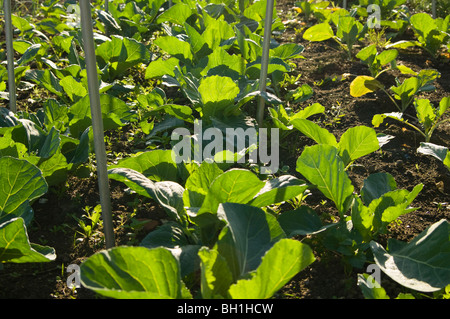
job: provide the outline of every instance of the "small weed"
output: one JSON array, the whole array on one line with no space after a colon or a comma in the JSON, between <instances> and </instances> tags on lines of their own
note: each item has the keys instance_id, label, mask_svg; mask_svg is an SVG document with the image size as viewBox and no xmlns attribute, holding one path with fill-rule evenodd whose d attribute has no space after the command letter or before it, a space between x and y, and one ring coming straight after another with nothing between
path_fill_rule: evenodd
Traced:
<instances>
[{"instance_id":1,"label":"small weed","mask_svg":"<svg viewBox=\"0 0 450 319\"><path fill-rule=\"evenodd\" d=\"M101 226L102 222L100 219L101 215L101 205L98 205L92 209L92 207L88 206L87 205L84 209L85 214L82 215L82 219L75 216L72 217L76 220L81 231L77 231L77 233L81 234L84 238L89 238L94 234L94 230L97 226L97 225ZM90 221L90 225L86 220L86 219Z\"/></svg>"}]
</instances>

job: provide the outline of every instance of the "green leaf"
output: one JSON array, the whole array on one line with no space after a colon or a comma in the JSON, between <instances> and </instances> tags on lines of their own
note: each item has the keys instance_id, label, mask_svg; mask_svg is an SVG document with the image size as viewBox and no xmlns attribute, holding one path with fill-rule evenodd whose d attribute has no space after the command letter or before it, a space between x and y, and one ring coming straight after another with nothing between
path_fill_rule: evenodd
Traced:
<instances>
[{"instance_id":1,"label":"green leaf","mask_svg":"<svg viewBox=\"0 0 450 319\"><path fill-rule=\"evenodd\" d=\"M59 78L55 77L53 73L47 69L43 70L30 70L26 71L25 79L32 81L60 97L62 96L63 89L59 83Z\"/></svg>"},{"instance_id":2,"label":"green leaf","mask_svg":"<svg viewBox=\"0 0 450 319\"><path fill-rule=\"evenodd\" d=\"M156 248L162 246L168 248L174 248L178 246L184 246L189 244L188 239L180 226L177 222L168 221L156 229L152 231L141 241L140 245L149 248Z\"/></svg>"},{"instance_id":3,"label":"green leaf","mask_svg":"<svg viewBox=\"0 0 450 319\"><path fill-rule=\"evenodd\" d=\"M146 79L156 78L161 77L165 75L175 76L174 69L178 66L179 68L179 61L176 57L171 57L165 60L161 59L159 59L155 60L149 63L149 64L146 69L145 76Z\"/></svg>"},{"instance_id":4,"label":"green leaf","mask_svg":"<svg viewBox=\"0 0 450 319\"><path fill-rule=\"evenodd\" d=\"M309 28L304 32L303 37L305 40L318 42L316 41L323 41L331 38L335 35L331 27L328 23L319 23Z\"/></svg>"},{"instance_id":5,"label":"green leaf","mask_svg":"<svg viewBox=\"0 0 450 319\"><path fill-rule=\"evenodd\" d=\"M358 76L351 82L350 87L350 95L354 97L359 97L365 95L365 94L373 92L379 89L383 89L385 87L379 81L372 77L368 76Z\"/></svg>"},{"instance_id":6,"label":"green leaf","mask_svg":"<svg viewBox=\"0 0 450 319\"><path fill-rule=\"evenodd\" d=\"M403 115L403 113L397 112L392 112L390 113L378 114L374 115L372 120L372 124L374 127L378 127L383 123L385 118L391 118L395 119L399 121L403 121L402 117Z\"/></svg>"},{"instance_id":7,"label":"green leaf","mask_svg":"<svg viewBox=\"0 0 450 319\"><path fill-rule=\"evenodd\" d=\"M413 97L418 91L421 86L421 82L418 77L412 77L403 81L403 83L397 86L392 86L391 89L395 94L394 97L402 102L402 111L404 112L409 105L409 104L412 100Z\"/></svg>"},{"instance_id":8,"label":"green leaf","mask_svg":"<svg viewBox=\"0 0 450 319\"><path fill-rule=\"evenodd\" d=\"M208 55L208 62L206 66L199 72L203 76L211 76L215 75L227 77L234 79L238 78L242 68L244 68L245 61L238 55L232 55L227 52L223 47L216 47L212 53Z\"/></svg>"},{"instance_id":9,"label":"green leaf","mask_svg":"<svg viewBox=\"0 0 450 319\"><path fill-rule=\"evenodd\" d=\"M44 158L48 158L54 155L58 151L60 144L61 139L59 131L52 127L48 133L49 134L45 134L42 130L37 130L40 132L37 136L37 140L33 142L33 140L30 141L29 152L36 152L37 156ZM35 128L39 128L37 125Z\"/></svg>"},{"instance_id":10,"label":"green leaf","mask_svg":"<svg viewBox=\"0 0 450 319\"><path fill-rule=\"evenodd\" d=\"M341 39L341 41L347 44L354 43L358 39L359 29L362 29L362 25L361 27L360 24L354 17L350 16L340 16L337 25L337 31L336 36Z\"/></svg>"},{"instance_id":11,"label":"green leaf","mask_svg":"<svg viewBox=\"0 0 450 319\"><path fill-rule=\"evenodd\" d=\"M104 23L106 31L110 33L112 32L117 33L122 32L121 28L117 22L114 18L110 13L103 10L98 10L96 11L98 18Z\"/></svg>"},{"instance_id":12,"label":"green leaf","mask_svg":"<svg viewBox=\"0 0 450 319\"><path fill-rule=\"evenodd\" d=\"M67 172L71 169L72 165L67 163L66 157L58 151L57 153L47 159L39 161L38 166L46 180L49 186L56 185L67 181L68 176Z\"/></svg>"},{"instance_id":13,"label":"green leaf","mask_svg":"<svg viewBox=\"0 0 450 319\"><path fill-rule=\"evenodd\" d=\"M7 132L4 136L0 138L0 157L9 156L16 158L22 158L27 152L27 148L24 144L17 142L14 141L12 137L11 131L7 131Z\"/></svg>"},{"instance_id":14,"label":"green leaf","mask_svg":"<svg viewBox=\"0 0 450 319\"><path fill-rule=\"evenodd\" d=\"M87 91L83 84L81 83L73 77L69 75L60 80L60 84L64 90L71 100L71 101L76 102L87 94Z\"/></svg>"},{"instance_id":15,"label":"green leaf","mask_svg":"<svg viewBox=\"0 0 450 319\"><path fill-rule=\"evenodd\" d=\"M199 90L202 97L203 104L206 104L210 102L219 102L225 100L233 101L235 97L239 94L239 89L236 83L228 77L216 76L212 76L204 78L200 83Z\"/></svg>"},{"instance_id":16,"label":"green leaf","mask_svg":"<svg viewBox=\"0 0 450 319\"><path fill-rule=\"evenodd\" d=\"M320 218L313 209L307 206L301 206L300 208L290 211L283 212L278 218L278 222L288 237L292 237L297 235L301 235L303 236L317 234L326 230L331 227L335 227L338 223L326 225L323 225Z\"/></svg>"},{"instance_id":17,"label":"green leaf","mask_svg":"<svg viewBox=\"0 0 450 319\"><path fill-rule=\"evenodd\" d=\"M375 44L371 44L373 45L370 45L361 49L356 56L358 58L362 60L362 61L370 66L374 61L377 54L377 49Z\"/></svg>"},{"instance_id":18,"label":"green leaf","mask_svg":"<svg viewBox=\"0 0 450 319\"><path fill-rule=\"evenodd\" d=\"M439 104L439 107L438 114L440 118L446 111L450 106L450 97L446 97L442 98Z\"/></svg>"},{"instance_id":19,"label":"green leaf","mask_svg":"<svg viewBox=\"0 0 450 319\"><path fill-rule=\"evenodd\" d=\"M381 221L386 224L387 224L395 220L402 215L418 209L419 208L410 208L409 206L412 202L417 196L423 188L423 184L417 184L410 193L405 190L401 190L389 192L381 196L382 200L380 201L383 202L388 196L388 202L394 201L394 205L391 203L389 203L391 206L385 209L382 214ZM379 206L374 210L376 212ZM402 201L399 203L400 199Z\"/></svg>"},{"instance_id":20,"label":"green leaf","mask_svg":"<svg viewBox=\"0 0 450 319\"><path fill-rule=\"evenodd\" d=\"M374 230L374 226L378 226L379 224L374 225L374 213L366 206L363 203L359 197L355 197L353 204L351 208L351 219L354 229L356 229L362 237L363 241L367 242L371 240L373 236L373 232L378 230Z\"/></svg>"},{"instance_id":21,"label":"green leaf","mask_svg":"<svg viewBox=\"0 0 450 319\"><path fill-rule=\"evenodd\" d=\"M254 270L260 265L262 257L265 253L274 243L271 235L269 226L266 215L262 209L242 204L232 203L228 202L219 205L217 216L221 219L225 221L227 225L219 236L219 240L216 245L219 251L227 260L235 280L240 278L249 272Z\"/></svg>"},{"instance_id":22,"label":"green leaf","mask_svg":"<svg viewBox=\"0 0 450 319\"><path fill-rule=\"evenodd\" d=\"M21 31L21 33L23 33L34 29L35 27L29 22L25 19L16 15L12 14L14 15L11 15L11 19L12 25Z\"/></svg>"},{"instance_id":23,"label":"green leaf","mask_svg":"<svg viewBox=\"0 0 450 319\"><path fill-rule=\"evenodd\" d=\"M428 35L432 30L436 29L436 25L434 20L429 14L425 13L418 13L411 16L410 21L411 24L415 30L424 40L424 43Z\"/></svg>"},{"instance_id":24,"label":"green leaf","mask_svg":"<svg viewBox=\"0 0 450 319\"><path fill-rule=\"evenodd\" d=\"M277 57L281 59L286 61L287 60L297 58L303 58L300 54L304 51L304 47L301 45L294 43L284 43L270 50L270 57Z\"/></svg>"},{"instance_id":25,"label":"green leaf","mask_svg":"<svg viewBox=\"0 0 450 319\"><path fill-rule=\"evenodd\" d=\"M231 271L225 258L219 254L218 250L212 250L204 246L200 250L198 254L201 261L201 293L203 299L223 298L227 296L228 290L233 281L233 277Z\"/></svg>"},{"instance_id":26,"label":"green leaf","mask_svg":"<svg viewBox=\"0 0 450 319\"><path fill-rule=\"evenodd\" d=\"M163 110L168 114L184 121L192 123L194 122L194 118L192 114L192 109L191 107L186 105L170 104L166 104L160 107Z\"/></svg>"},{"instance_id":27,"label":"green leaf","mask_svg":"<svg viewBox=\"0 0 450 319\"><path fill-rule=\"evenodd\" d=\"M69 121L68 113L68 109L65 105L61 105L56 99L50 99L44 102L44 107L43 107L45 115L44 119L44 123L46 127L54 127L58 130L64 132Z\"/></svg>"},{"instance_id":28,"label":"green leaf","mask_svg":"<svg viewBox=\"0 0 450 319\"><path fill-rule=\"evenodd\" d=\"M372 276L371 276L367 274L358 274L358 285L360 288L363 294L366 299L390 299L385 290L376 283Z\"/></svg>"},{"instance_id":29,"label":"green leaf","mask_svg":"<svg viewBox=\"0 0 450 319\"><path fill-rule=\"evenodd\" d=\"M298 195L303 193L309 186L302 180L298 179L293 176L289 175L284 175L279 177L266 181L265 185L255 197L247 204L257 207L263 207L274 204L280 203L293 198Z\"/></svg>"},{"instance_id":30,"label":"green leaf","mask_svg":"<svg viewBox=\"0 0 450 319\"><path fill-rule=\"evenodd\" d=\"M306 119L309 117L314 115L323 113L326 109L319 103L314 103L300 110L291 116L290 119L291 120L298 118Z\"/></svg>"},{"instance_id":31,"label":"green leaf","mask_svg":"<svg viewBox=\"0 0 450 319\"><path fill-rule=\"evenodd\" d=\"M301 132L308 137L312 139L319 144L326 144L334 146L337 146L337 142L335 136L327 130L325 128L321 128L319 125L312 121L305 119L296 117L296 118L291 119L291 124L297 129Z\"/></svg>"},{"instance_id":32,"label":"green leaf","mask_svg":"<svg viewBox=\"0 0 450 319\"><path fill-rule=\"evenodd\" d=\"M206 44L205 40L202 36L194 27L187 23L184 23L185 31L189 38L189 42L191 46L192 50L192 51L195 55L199 54L204 51L200 51L203 49ZM205 50L206 52L210 52L209 50Z\"/></svg>"},{"instance_id":33,"label":"green leaf","mask_svg":"<svg viewBox=\"0 0 450 319\"><path fill-rule=\"evenodd\" d=\"M383 66L388 64L395 60L396 59L398 55L398 51L394 49L390 49L392 50L386 50L382 52L376 56L375 61L379 63L379 65Z\"/></svg>"},{"instance_id":34,"label":"green leaf","mask_svg":"<svg viewBox=\"0 0 450 319\"><path fill-rule=\"evenodd\" d=\"M151 248L164 247L170 250L174 256L178 259L180 266L180 270L182 278L190 274L198 268L199 261L197 253L200 248L200 245L192 245L185 232L178 222L169 221L151 232L141 241L140 246Z\"/></svg>"},{"instance_id":35,"label":"green leaf","mask_svg":"<svg viewBox=\"0 0 450 319\"><path fill-rule=\"evenodd\" d=\"M343 160L345 166L349 164L357 159L361 157L369 154L379 149L379 143L377 138L376 131L372 128L364 126L357 126L349 129L342 135L338 145L339 154Z\"/></svg>"},{"instance_id":36,"label":"green leaf","mask_svg":"<svg viewBox=\"0 0 450 319\"><path fill-rule=\"evenodd\" d=\"M122 159L116 164L108 167L109 169L116 168L127 168L132 169L144 175L148 178L155 181L177 181L178 168L176 162L172 158L172 150L153 150L137 154L134 156Z\"/></svg>"},{"instance_id":37,"label":"green leaf","mask_svg":"<svg viewBox=\"0 0 450 319\"><path fill-rule=\"evenodd\" d=\"M417 75L417 72L414 71L410 68L403 65L397 65L396 68L398 70L403 74L414 75L414 76Z\"/></svg>"},{"instance_id":38,"label":"green leaf","mask_svg":"<svg viewBox=\"0 0 450 319\"><path fill-rule=\"evenodd\" d=\"M2 223L0 221L0 263L22 263L47 262L55 260L56 258L55 252L53 248L30 243L28 237L27 231L24 220L21 218L14 218Z\"/></svg>"},{"instance_id":39,"label":"green leaf","mask_svg":"<svg viewBox=\"0 0 450 319\"><path fill-rule=\"evenodd\" d=\"M338 153L338 151L335 146L324 144L320 144L306 147L300 157L298 158L296 170L319 189L325 196L333 201L341 214L345 213L348 208L348 201L352 194L354 189L350 179L345 171L344 164Z\"/></svg>"},{"instance_id":40,"label":"green leaf","mask_svg":"<svg viewBox=\"0 0 450 319\"><path fill-rule=\"evenodd\" d=\"M423 292L431 292L439 290L450 284L450 229L449 222L445 220L441 220L428 227L421 233L408 243L402 242L392 239L388 239L388 250L385 250L379 243L372 241L370 246L377 264L385 274L401 285L407 288Z\"/></svg>"},{"instance_id":41,"label":"green leaf","mask_svg":"<svg viewBox=\"0 0 450 319\"><path fill-rule=\"evenodd\" d=\"M211 185L205 197L205 199L198 213L200 214L205 212L216 213L220 203L226 203L228 202L245 204L251 201L256 194L264 187L265 183L262 181L254 174L250 171L241 169L232 169L225 172L216 178Z\"/></svg>"},{"instance_id":42,"label":"green leaf","mask_svg":"<svg viewBox=\"0 0 450 319\"><path fill-rule=\"evenodd\" d=\"M269 58L269 60L267 68L267 74L269 75L275 72L286 73L286 72L290 72L291 69L288 63L284 62L282 59L274 57L275 58ZM248 77L255 80L259 79L262 68L261 59L258 58L255 62L252 62L248 64L245 72Z\"/></svg>"},{"instance_id":43,"label":"green leaf","mask_svg":"<svg viewBox=\"0 0 450 319\"><path fill-rule=\"evenodd\" d=\"M200 93L203 106L202 111L204 116L208 118L220 114L222 118L224 113L227 109L234 107L234 100L240 92L238 85L230 78L215 75L208 77L202 79L198 88L198 92Z\"/></svg>"},{"instance_id":44,"label":"green leaf","mask_svg":"<svg viewBox=\"0 0 450 319\"><path fill-rule=\"evenodd\" d=\"M30 209L30 203L46 193L48 189L48 186L40 170L34 165L25 160L18 159L10 157L0 157L0 164L0 194L0 218L7 214L12 214L16 216L21 216L27 213Z\"/></svg>"},{"instance_id":45,"label":"green leaf","mask_svg":"<svg viewBox=\"0 0 450 319\"><path fill-rule=\"evenodd\" d=\"M89 137L90 127L88 127L82 134L80 137L79 142L73 152L72 152L68 154L63 154L66 156L68 163L72 163L76 165L86 162L88 160L90 152L89 143Z\"/></svg>"},{"instance_id":46,"label":"green leaf","mask_svg":"<svg viewBox=\"0 0 450 319\"><path fill-rule=\"evenodd\" d=\"M22 56L17 62L18 65L25 65L30 62L36 57L38 53L41 48L41 44L34 44L27 48L27 49Z\"/></svg>"},{"instance_id":47,"label":"green leaf","mask_svg":"<svg viewBox=\"0 0 450 319\"><path fill-rule=\"evenodd\" d=\"M307 84L303 84L294 90L288 92L287 99L291 100L295 103L300 103L305 101L313 96L314 92L312 88Z\"/></svg>"},{"instance_id":48,"label":"green leaf","mask_svg":"<svg viewBox=\"0 0 450 319\"><path fill-rule=\"evenodd\" d=\"M183 26L183 25L187 19L191 16L193 12L187 4L181 2L175 4L167 10L165 10L162 14L157 17L156 23L158 24L166 22L178 24L178 25Z\"/></svg>"},{"instance_id":49,"label":"green leaf","mask_svg":"<svg viewBox=\"0 0 450 319\"><path fill-rule=\"evenodd\" d=\"M384 172L377 173L371 174L368 178L364 180L364 183L360 193L363 201L365 205L369 205L372 201L372 200L376 199L380 197L384 194L391 191L395 190L397 187L396 181L391 174Z\"/></svg>"},{"instance_id":50,"label":"green leaf","mask_svg":"<svg viewBox=\"0 0 450 319\"><path fill-rule=\"evenodd\" d=\"M104 130L115 129L128 123L134 118L135 114L127 104L119 98L106 94L100 94L100 105L102 114ZM89 95L87 95L81 99L69 108L69 115L71 118L69 125L72 136L78 138L88 127L92 125L90 103Z\"/></svg>"},{"instance_id":51,"label":"green leaf","mask_svg":"<svg viewBox=\"0 0 450 319\"><path fill-rule=\"evenodd\" d=\"M185 185L185 192L183 196L185 205L189 207L201 207L206 195L208 192L211 185L215 178L222 174L223 172L218 166L215 162L210 163L206 162L202 162L199 168L194 171L187 179Z\"/></svg>"},{"instance_id":52,"label":"green leaf","mask_svg":"<svg viewBox=\"0 0 450 319\"><path fill-rule=\"evenodd\" d=\"M153 182L142 174L132 169L126 168L115 168L107 170L110 178L124 183L139 194L154 199L164 208L171 218L180 222L185 218L185 214L183 200L183 196L184 188L177 183L171 181Z\"/></svg>"},{"instance_id":53,"label":"green leaf","mask_svg":"<svg viewBox=\"0 0 450 319\"><path fill-rule=\"evenodd\" d=\"M211 50L215 50L217 47L221 46L223 41L232 38L236 36L232 26L228 22L221 19L207 19L206 28L202 34L202 36L205 42Z\"/></svg>"},{"instance_id":54,"label":"green leaf","mask_svg":"<svg viewBox=\"0 0 450 319\"><path fill-rule=\"evenodd\" d=\"M450 151L448 151L446 156L443 162L444 164L447 168L448 169L450 170Z\"/></svg>"},{"instance_id":55,"label":"green leaf","mask_svg":"<svg viewBox=\"0 0 450 319\"><path fill-rule=\"evenodd\" d=\"M102 68L106 65L108 65L109 80L115 79L124 73L128 69L140 63L147 63L150 59L150 52L143 43L141 43L131 38L115 36L113 35L110 41L105 41L96 48L96 55L101 59L99 62L99 67Z\"/></svg>"},{"instance_id":56,"label":"green leaf","mask_svg":"<svg viewBox=\"0 0 450 319\"><path fill-rule=\"evenodd\" d=\"M250 279L241 279L231 286L229 290L230 296L234 299L267 299L271 297L297 274L316 260L311 249L308 245L303 244L298 241L290 239L281 239L265 254L260 265L254 273L252 273Z\"/></svg>"},{"instance_id":57,"label":"green leaf","mask_svg":"<svg viewBox=\"0 0 450 319\"><path fill-rule=\"evenodd\" d=\"M139 298L156 299L172 299L181 298L181 292L182 286L178 262L169 250L162 248L149 249L144 247L127 247L125 246L112 248L95 254L87 259L80 267L81 275L81 281L84 287L90 289L103 296L114 298L129 299Z\"/></svg>"},{"instance_id":58,"label":"green leaf","mask_svg":"<svg viewBox=\"0 0 450 319\"><path fill-rule=\"evenodd\" d=\"M383 233L385 232L385 227L400 216L415 210L418 208L409 208L409 206L421 190L423 188L423 184L417 184L411 192L404 189L399 189L387 192L382 195L378 198L372 200L368 207L370 211L374 213L373 225L376 230Z\"/></svg>"},{"instance_id":59,"label":"green leaf","mask_svg":"<svg viewBox=\"0 0 450 319\"><path fill-rule=\"evenodd\" d=\"M191 50L191 45L187 42L179 39L179 38L172 36L166 36L160 37L153 42L158 46L164 51L176 58L180 60L192 60L193 56Z\"/></svg>"}]
</instances>

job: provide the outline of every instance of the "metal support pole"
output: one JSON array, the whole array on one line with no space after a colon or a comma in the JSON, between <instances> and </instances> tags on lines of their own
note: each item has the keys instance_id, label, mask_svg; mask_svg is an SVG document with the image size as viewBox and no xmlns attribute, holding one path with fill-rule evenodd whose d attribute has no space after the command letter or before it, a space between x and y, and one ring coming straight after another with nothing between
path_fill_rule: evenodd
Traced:
<instances>
[{"instance_id":1,"label":"metal support pole","mask_svg":"<svg viewBox=\"0 0 450 319\"><path fill-rule=\"evenodd\" d=\"M107 162L105 145L104 140L104 133L101 109L100 101L98 77L93 32L91 9L89 0L80 0L80 7L82 34L84 45L85 57L88 83L88 87L91 111L94 140L94 145L97 164L97 171L103 222L105 236L106 248L110 248L114 246L114 234L111 209L111 201L109 187L109 182L107 170Z\"/></svg>"},{"instance_id":2,"label":"metal support pole","mask_svg":"<svg viewBox=\"0 0 450 319\"><path fill-rule=\"evenodd\" d=\"M436 0L432 0L432 13L433 19L436 19Z\"/></svg>"},{"instance_id":3,"label":"metal support pole","mask_svg":"<svg viewBox=\"0 0 450 319\"><path fill-rule=\"evenodd\" d=\"M264 28L263 48L262 55L261 63L260 86L260 90L261 94L266 91L266 83L268 70L269 54L271 38L272 21L273 15L274 0L267 0L266 7L266 14ZM259 126L261 127L263 126L264 112L265 102L264 98L260 95L257 111L256 118Z\"/></svg>"},{"instance_id":4,"label":"metal support pole","mask_svg":"<svg viewBox=\"0 0 450 319\"><path fill-rule=\"evenodd\" d=\"M13 36L13 32L11 16L11 0L4 0L4 8L5 30L6 41L7 59L8 85L9 95L9 102L10 110L15 113L17 111L16 100L16 87L15 83L14 62Z\"/></svg>"}]
</instances>

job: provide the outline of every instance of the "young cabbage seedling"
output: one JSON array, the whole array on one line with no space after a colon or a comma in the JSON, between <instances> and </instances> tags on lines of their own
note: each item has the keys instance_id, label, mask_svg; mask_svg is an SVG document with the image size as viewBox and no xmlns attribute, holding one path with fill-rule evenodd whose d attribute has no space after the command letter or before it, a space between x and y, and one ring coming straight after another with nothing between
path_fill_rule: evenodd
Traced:
<instances>
[{"instance_id":1,"label":"young cabbage seedling","mask_svg":"<svg viewBox=\"0 0 450 319\"><path fill-rule=\"evenodd\" d=\"M372 92L379 90L379 89L385 92L400 112L404 113L408 107L413 101L417 94L422 92L435 90L435 86L431 84L435 80L440 77L440 73L436 70L432 69L424 69L417 73L406 67L402 66L396 66L403 74L410 74L415 75L401 82L396 78L397 85L390 88L394 95L389 94L382 83L375 78L370 76L357 76L352 82L350 86L350 94L354 97L359 97ZM396 103L399 99L400 103Z\"/></svg>"},{"instance_id":2,"label":"young cabbage seedling","mask_svg":"<svg viewBox=\"0 0 450 319\"><path fill-rule=\"evenodd\" d=\"M448 41L449 37L448 28L450 17L448 16L444 19L440 18L434 19L427 13L416 13L409 20L417 39L416 41L410 41L404 40L393 43L388 47L406 48L412 46L417 46L423 49L430 54L433 58L437 58L440 50Z\"/></svg>"},{"instance_id":3,"label":"young cabbage seedling","mask_svg":"<svg viewBox=\"0 0 450 319\"><path fill-rule=\"evenodd\" d=\"M331 39L335 40L348 55L350 61L353 57L352 53L353 49L353 45L356 44L359 39L363 38L367 30L367 25L363 25L352 16L350 14L347 10L342 9L334 12L331 16L331 20L336 27L336 35L334 32L331 25L327 22L317 24L307 29L303 35L304 40L317 42Z\"/></svg>"},{"instance_id":4,"label":"young cabbage seedling","mask_svg":"<svg viewBox=\"0 0 450 319\"><path fill-rule=\"evenodd\" d=\"M317 2L313 0L303 0L301 1L296 1L295 3L296 11L302 14L305 18L306 22L309 22L311 15L318 11L326 9L330 4L330 2L328 1L323 1Z\"/></svg>"},{"instance_id":5,"label":"young cabbage seedling","mask_svg":"<svg viewBox=\"0 0 450 319\"><path fill-rule=\"evenodd\" d=\"M396 69L396 59L398 55L398 51L394 49L386 50L382 52L377 52L377 48L375 44L373 44L360 50L356 56L358 58L365 64L368 66L370 72L372 77L375 78L379 77L381 74L389 70ZM390 64L390 67L385 68L383 67Z\"/></svg>"},{"instance_id":6,"label":"young cabbage seedling","mask_svg":"<svg viewBox=\"0 0 450 319\"><path fill-rule=\"evenodd\" d=\"M418 121L420 125L417 126L407 121L402 118L401 114L397 113L382 114L378 114L373 117L372 123L376 128L383 122L386 117L392 118L406 124L412 128L420 133L425 139L426 143L430 142L431 137L435 129L440 125L446 122L450 121L450 118L442 119L443 115L450 106L450 97L444 97L440 102L438 108L435 108L428 99L415 99L414 104L416 111Z\"/></svg>"}]
</instances>

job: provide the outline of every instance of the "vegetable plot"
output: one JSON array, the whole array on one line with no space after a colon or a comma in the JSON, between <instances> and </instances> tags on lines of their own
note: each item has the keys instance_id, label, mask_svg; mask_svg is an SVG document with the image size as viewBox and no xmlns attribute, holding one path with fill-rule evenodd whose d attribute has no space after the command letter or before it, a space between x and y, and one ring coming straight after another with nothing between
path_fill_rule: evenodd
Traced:
<instances>
[{"instance_id":1,"label":"vegetable plot","mask_svg":"<svg viewBox=\"0 0 450 319\"><path fill-rule=\"evenodd\" d=\"M111 192L115 246L105 249L105 228L98 203L97 176L92 113L82 30L78 23L66 23L74 3L47 0L33 13L13 12L15 58L14 79L18 93L18 112L9 109L7 63L0 63L0 169L0 281L2 297L24 295L10 284L14 278L22 283L29 268L50 276L41 282L60 288L36 289L40 293L52 291L52 298L236 299L305 298L449 298L450 272L448 183L450 179L448 62L449 16L433 18L426 12L415 13L404 1L360 1L342 8L332 1L298 1L294 5L278 0L270 24L266 20L266 1L219 1L110 0L107 11L101 3L91 3L100 109L107 152L107 171ZM263 70L263 42L270 41L266 80L259 77ZM256 117L259 98L266 103L262 124ZM67 269L76 269L66 283ZM6 61L5 51L0 51L0 61ZM270 25L270 39L263 37ZM69 285L72 278L79 286Z\"/></svg>"}]
</instances>

